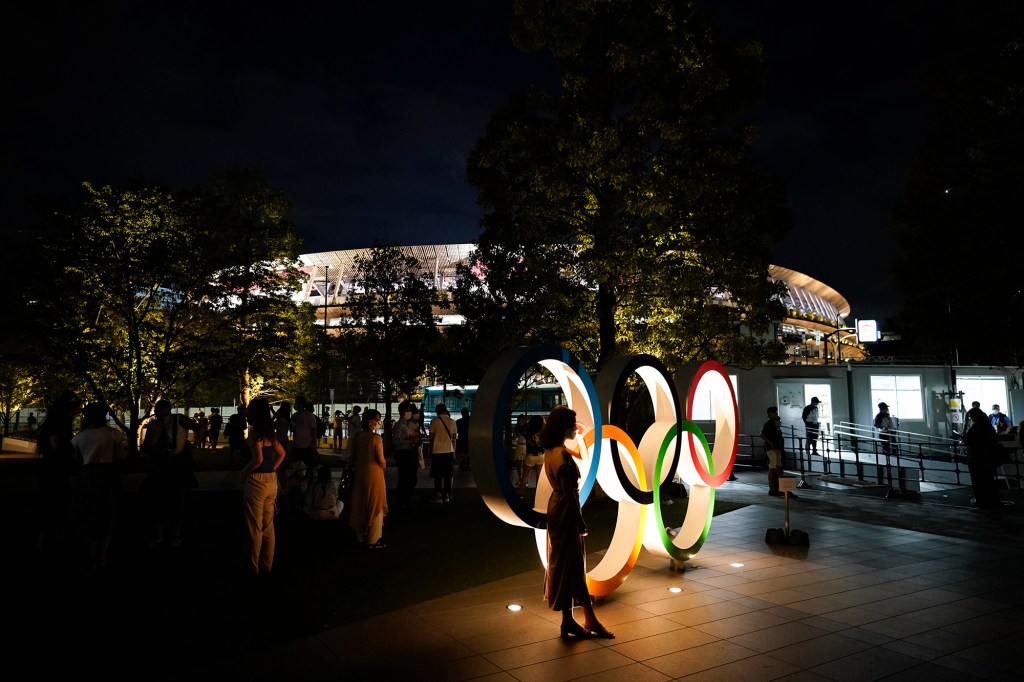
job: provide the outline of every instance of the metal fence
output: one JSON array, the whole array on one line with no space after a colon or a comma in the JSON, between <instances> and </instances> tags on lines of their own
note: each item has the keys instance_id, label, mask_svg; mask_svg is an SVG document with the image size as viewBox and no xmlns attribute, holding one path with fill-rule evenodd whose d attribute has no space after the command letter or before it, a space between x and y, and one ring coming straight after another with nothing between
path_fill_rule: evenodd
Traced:
<instances>
[{"instance_id":1,"label":"metal fence","mask_svg":"<svg viewBox=\"0 0 1024 682\"><path fill-rule=\"evenodd\" d=\"M809 450L803 430L792 427L783 428L786 450L784 465L788 470L798 472L804 484L808 477L831 477L886 487L893 493L920 493L922 484L970 486L966 449L958 440L934 438L903 431L892 432L889 438L884 438L873 428L851 423L842 422L835 425L830 434L823 434L818 438L816 454ZM1020 488L1024 474L1024 452L1016 435L1000 437L1000 444L1009 451L1009 463L998 467L996 474L1001 483L1009 488ZM737 461L751 466L766 465L767 460L758 436L742 435Z\"/></svg>"}]
</instances>

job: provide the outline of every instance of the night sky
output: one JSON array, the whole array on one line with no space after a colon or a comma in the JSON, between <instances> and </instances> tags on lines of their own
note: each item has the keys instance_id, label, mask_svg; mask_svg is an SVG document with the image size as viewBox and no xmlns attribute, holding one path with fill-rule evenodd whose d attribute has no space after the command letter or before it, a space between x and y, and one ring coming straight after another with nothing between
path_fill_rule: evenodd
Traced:
<instances>
[{"instance_id":1,"label":"night sky","mask_svg":"<svg viewBox=\"0 0 1024 682\"><path fill-rule=\"evenodd\" d=\"M81 181L117 185L136 177L173 188L206 184L213 173L233 163L257 170L295 204L290 216L310 252L368 246L377 238L407 244L474 241L481 212L465 179L465 159L491 114L512 93L552 79L545 57L517 52L508 38L511 1L484 2L282 3L271 11L242 3L173 3L160 8L134 6L150 3L33 3L10 21L3 51L9 77L3 162L4 231L25 218L33 194L78 196ZM929 122L929 110L916 82L924 63L931 3L709 2L727 36L756 38L764 44L768 81L765 106L750 116L763 130L756 150L766 167L783 177L797 222L793 235L776 249L773 262L818 278L844 295L852 305L851 318L883 318L896 312L899 303L887 287L885 263L889 215L902 190L906 165Z\"/></svg>"}]
</instances>

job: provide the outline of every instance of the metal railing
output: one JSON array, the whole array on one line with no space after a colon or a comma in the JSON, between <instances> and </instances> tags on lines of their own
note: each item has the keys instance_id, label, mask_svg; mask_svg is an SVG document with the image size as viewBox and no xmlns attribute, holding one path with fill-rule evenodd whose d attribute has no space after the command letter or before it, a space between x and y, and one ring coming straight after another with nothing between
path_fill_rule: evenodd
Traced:
<instances>
[{"instance_id":1,"label":"metal railing","mask_svg":"<svg viewBox=\"0 0 1024 682\"><path fill-rule=\"evenodd\" d=\"M816 454L808 449L803 431L791 427L783 430L787 448L784 463L787 469L799 471L802 486L807 486L807 476L830 476L887 487L889 496L919 492L921 483L958 486L970 486L966 449L958 440L935 438L904 431L889 432L886 439L874 428L842 421L835 425L829 434L823 434L818 438ZM1000 445L1009 450L1010 462L997 468L996 476L1007 488L1020 488L1024 477L1024 453L1016 437L1003 437Z\"/></svg>"}]
</instances>

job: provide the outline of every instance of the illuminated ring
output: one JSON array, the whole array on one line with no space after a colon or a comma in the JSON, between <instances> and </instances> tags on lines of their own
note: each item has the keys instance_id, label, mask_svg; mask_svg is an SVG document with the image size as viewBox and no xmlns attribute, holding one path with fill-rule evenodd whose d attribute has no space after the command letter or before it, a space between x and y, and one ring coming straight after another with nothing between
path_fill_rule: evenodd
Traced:
<instances>
[{"instance_id":1,"label":"illuminated ring","mask_svg":"<svg viewBox=\"0 0 1024 682\"><path fill-rule=\"evenodd\" d=\"M687 561L700 549L708 535L713 514L714 488L724 482L734 466L738 436L738 411L735 394L724 368L713 360L678 371L671 382L662 364L650 355L614 359L600 375L597 391L583 368L567 350L554 347L534 347L506 352L495 362L481 381L470 431L471 452L481 455L473 458L478 488L491 511L510 524L534 527L538 551L546 568L547 558L546 505L552 490L546 476L539 478L533 509L527 508L515 492L507 473L504 440L493 436L509 432L512 427L506 421L512 391L529 365L538 364L551 371L584 428L583 438L577 437L581 473L580 502L585 503L597 479L619 507L612 541L601 560L587 575L589 593L596 596L606 595L620 586L636 564L641 546L660 556ZM645 381L654 406L655 422L647 428L638 446L614 421L622 420L615 402L632 372ZM654 498L661 483L674 470L690 488L686 514L680 531L672 538L665 529L660 501ZM696 393L706 386L711 394L716 433L714 448L709 446L706 436L692 420ZM677 386L689 382L684 419L680 413ZM608 439L612 457L600 458L602 443ZM681 444L685 438L690 456L681 457ZM647 504L655 504L655 514L647 514ZM597 410L597 395L606 402ZM609 422L602 427L602 416Z\"/></svg>"},{"instance_id":2,"label":"illuminated ring","mask_svg":"<svg viewBox=\"0 0 1024 682\"><path fill-rule=\"evenodd\" d=\"M624 426L626 418L620 397L628 378L634 374L638 375L644 383L650 395L655 416L655 424L675 425L679 420L680 413L677 389L664 365L654 356L643 354L633 356L621 357L610 360L597 378L597 391L601 404L601 415L605 423ZM617 453L617 442L611 439L610 458L616 476L630 499L637 503L646 505L655 502L655 492L662 483L661 479L654 479L650 490L644 490L631 481ZM674 440L672 463L668 471L676 471L680 456L680 443ZM643 444L647 439L647 434L655 425L651 425L641 440L640 450L647 454ZM660 440L651 447L660 449Z\"/></svg>"},{"instance_id":3,"label":"illuminated ring","mask_svg":"<svg viewBox=\"0 0 1024 682\"><path fill-rule=\"evenodd\" d=\"M687 499L687 509L682 526L674 538L669 535L663 519L663 513L660 502L653 505L654 512L645 532L644 545L652 553L682 561L689 560L700 550L709 533L713 515L715 493L713 486L692 482ZM691 438L697 438L702 445L706 457L711 451L705 436L696 424L686 419L681 425L681 430L689 433ZM661 477L669 437L677 440L677 428L666 434L666 441L655 465L655 477ZM709 461L708 466L714 466Z\"/></svg>"},{"instance_id":4,"label":"illuminated ring","mask_svg":"<svg viewBox=\"0 0 1024 682\"><path fill-rule=\"evenodd\" d=\"M566 398L568 406L577 413L577 421L584 425L585 430L601 431L601 417L595 408L597 401L594 385L584 367L568 350L552 346L536 346L511 349L498 357L481 380L474 402L474 417L470 424L469 440L472 466L477 487L484 501L494 514L509 524L535 528L546 528L546 504L550 488L542 475L546 489L538 483L535 505L532 509L520 498L509 477L505 454L504 439L496 436L513 428L506 421L513 392L521 376L532 365L539 364L552 372ZM596 480L601 444L597 441L581 466L582 484L580 488L581 504L588 498Z\"/></svg>"},{"instance_id":5,"label":"illuminated ring","mask_svg":"<svg viewBox=\"0 0 1024 682\"><path fill-rule=\"evenodd\" d=\"M702 363L692 363L680 369L676 374L676 382L689 385L684 416L687 421L692 419L695 396L699 387L707 386L710 391L715 422L715 435L714 446L710 457L705 457L708 445L702 436L703 451L698 452L695 431L689 431L687 438L691 464L702 482L710 487L718 487L727 480L733 469L738 446L738 408L734 390L725 368L717 361L706 361Z\"/></svg>"}]
</instances>

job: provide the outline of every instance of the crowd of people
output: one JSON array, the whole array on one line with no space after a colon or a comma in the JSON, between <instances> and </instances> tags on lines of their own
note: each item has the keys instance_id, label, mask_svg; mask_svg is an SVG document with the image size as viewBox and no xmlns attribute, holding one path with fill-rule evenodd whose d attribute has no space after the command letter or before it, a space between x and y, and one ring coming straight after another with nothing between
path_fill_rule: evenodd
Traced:
<instances>
[{"instance_id":1,"label":"crowd of people","mask_svg":"<svg viewBox=\"0 0 1024 682\"><path fill-rule=\"evenodd\" d=\"M389 431L390 449L384 444L385 421L379 410L369 408L336 414L331 426L336 435L331 449L342 455L342 476L319 456L320 433L311 402L299 395L294 402L281 402L275 410L266 398L255 398L242 410L243 428L233 414L243 444L236 448L243 461L238 476L247 550L239 560L244 571L256 577L273 573L276 545L275 519L283 512L299 514L313 522L339 522L348 506L348 521L358 546L372 552L387 549L383 528L390 509L385 474L390 458L399 471L394 497L398 508L409 509L428 452L435 503L450 502L457 454L469 458L469 411L456 423L443 403L435 406L436 416L425 429L419 407L410 401L400 403L398 418ZM60 543L73 542L81 568L100 571L108 566L122 491L119 465L131 451L121 430L108 425L110 407L98 402L83 404L78 396L67 391L54 401L38 428L40 527L37 550L44 551ZM550 608L561 612L560 633L564 639L614 638L597 619L586 585L586 538L588 534L579 499L580 470L574 459L580 428L573 410L559 405L545 418L537 415L519 420L514 429L514 459L520 493L544 482L552 489L547 502L547 564L543 593ZM149 547L181 548L183 523L191 491L197 487L195 450L217 440L209 421L173 413L170 401L157 400L152 417L144 424L137 451L147 460L146 475L139 489L149 523ZM988 415L976 403L968 413L969 423L959 436L966 448L978 512L995 513L1001 508L993 474L1001 456L997 435L1013 431L996 404ZM780 495L784 444L777 407L771 406L760 435L769 459L769 495ZM818 427L813 409L804 411L804 421ZM228 419L229 443L239 436ZM879 403L882 428L889 407ZM582 624L572 614L576 607L582 612Z\"/></svg>"},{"instance_id":2,"label":"crowd of people","mask_svg":"<svg viewBox=\"0 0 1024 682\"><path fill-rule=\"evenodd\" d=\"M275 519L281 512L318 521L338 521L349 504L348 522L361 548L384 550L383 523L389 508L384 472L390 457L399 470L399 485L394 494L399 507L409 510L427 452L432 453L430 477L435 481L435 501L450 501L456 453L468 460L467 436L461 444L458 433L468 434L468 408L457 426L442 403L428 432L418 406L408 400L399 405L399 419L390 431L391 449L384 450L384 418L378 410L354 406L350 414L337 412L329 425L334 437L324 441L322 422L314 413L314 405L302 395L273 407L266 398L256 398L223 421L219 408L176 415L169 400L157 400L150 418L142 423L136 448L131 448L122 430L110 425L111 410L100 402L84 405L76 394L67 391L52 402L37 429L39 520L38 552L56 555L56 548L75 548L82 568L98 571L107 567L122 493L120 464L136 453L144 476L137 492L145 518L146 537L141 543L152 550L173 551L180 549L191 494L199 485L195 461L200 450L218 450L221 430L226 437L230 464L237 461L247 552L241 563L248 574L261 575L272 572L276 545ZM319 454L322 442L329 442L341 461L328 462Z\"/></svg>"}]
</instances>

